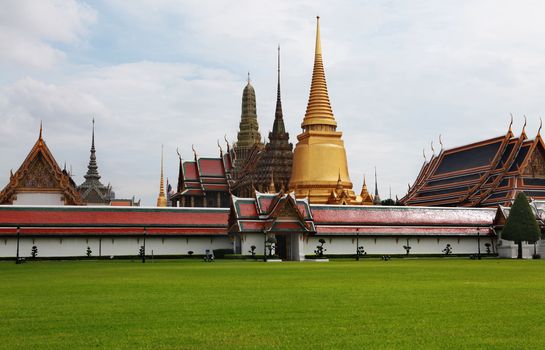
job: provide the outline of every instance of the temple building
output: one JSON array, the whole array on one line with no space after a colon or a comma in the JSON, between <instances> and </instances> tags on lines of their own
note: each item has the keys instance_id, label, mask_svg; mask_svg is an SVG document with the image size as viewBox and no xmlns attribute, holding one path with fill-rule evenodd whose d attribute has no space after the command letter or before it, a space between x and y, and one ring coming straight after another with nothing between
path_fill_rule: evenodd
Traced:
<instances>
[{"instance_id":1,"label":"temple building","mask_svg":"<svg viewBox=\"0 0 545 350\"><path fill-rule=\"evenodd\" d=\"M272 130L269 134L269 141L264 148L260 145L255 145L246 162L246 166L243 173L239 175L232 187L234 193L237 193L239 196L252 197L256 189L263 192L268 191L272 192L287 191L292 171L293 155L293 146L289 141L289 135L286 131L283 116L281 99L280 80L280 48L278 48L277 87L277 93L275 115Z\"/></svg>"},{"instance_id":2,"label":"temple building","mask_svg":"<svg viewBox=\"0 0 545 350\"><path fill-rule=\"evenodd\" d=\"M407 195L400 200L406 205L429 206L459 206L482 207L496 207L500 205L510 206L518 191L523 191L529 197L535 200L545 199L545 146L540 134L541 126L535 138L530 140L525 133L525 126L519 136L514 135L510 126L508 131L505 135L450 149L441 150L439 154L424 163L414 183L410 188Z\"/></svg>"},{"instance_id":3,"label":"temple building","mask_svg":"<svg viewBox=\"0 0 545 350\"><path fill-rule=\"evenodd\" d=\"M329 99L323 64L320 38L319 17L317 17L315 55L313 72L309 98L306 113L301 126L303 131L298 137L298 142L295 147L291 179L289 187L290 191L295 191L297 198L309 197L310 203L323 204L328 202L332 196L344 197L343 203L350 204L357 203L356 195L352 189L353 185L349 177L347 159L341 132L337 130L337 124L334 117Z\"/></svg>"},{"instance_id":4,"label":"temple building","mask_svg":"<svg viewBox=\"0 0 545 350\"><path fill-rule=\"evenodd\" d=\"M61 169L47 146L42 136L42 126L40 125L39 137L20 167L15 173L11 173L9 182L0 193L0 204L25 205L83 205L84 201L81 196L71 176L65 169Z\"/></svg>"},{"instance_id":5,"label":"temple building","mask_svg":"<svg viewBox=\"0 0 545 350\"><path fill-rule=\"evenodd\" d=\"M115 194L110 185L106 186L101 183L100 179L101 177L98 172L98 167L96 159L95 138L95 122L93 118L92 125L92 138L90 154L90 158L86 175L84 175L85 180L78 188L82 198L87 205L110 205L111 200L115 198Z\"/></svg>"},{"instance_id":6,"label":"temple building","mask_svg":"<svg viewBox=\"0 0 545 350\"><path fill-rule=\"evenodd\" d=\"M171 206L176 207L217 207L228 208L230 204L230 185L232 177L233 166L232 157L233 153L228 144L226 153L224 154L220 146L220 156L217 158L211 158L199 157L194 149L194 161L183 161L179 155L179 167L178 182L176 192L170 196Z\"/></svg>"}]
</instances>

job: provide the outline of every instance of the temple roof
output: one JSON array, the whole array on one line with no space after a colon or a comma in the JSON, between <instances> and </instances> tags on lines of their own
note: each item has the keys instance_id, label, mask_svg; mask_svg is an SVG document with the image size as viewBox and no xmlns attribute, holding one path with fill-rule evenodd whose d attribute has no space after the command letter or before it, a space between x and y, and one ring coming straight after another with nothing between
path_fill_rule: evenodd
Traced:
<instances>
[{"instance_id":1,"label":"temple roof","mask_svg":"<svg viewBox=\"0 0 545 350\"><path fill-rule=\"evenodd\" d=\"M270 232L307 232L312 234L315 230L309 205L307 200L301 199L296 199L293 193L288 194L278 193L273 194L267 193L263 193L256 191L255 198L240 198L232 195L232 206L229 226L231 232L249 233Z\"/></svg>"},{"instance_id":2,"label":"temple roof","mask_svg":"<svg viewBox=\"0 0 545 350\"><path fill-rule=\"evenodd\" d=\"M151 208L129 207L86 207L68 206L46 207L22 206L0 206L0 227L12 227L0 229L0 235L16 235L15 226L22 226L21 235L50 235L54 236L65 235L126 235L143 234L145 227L147 235L188 235L192 236L205 235L227 235L228 209L209 208L205 209L181 208Z\"/></svg>"},{"instance_id":3,"label":"temple roof","mask_svg":"<svg viewBox=\"0 0 545 350\"><path fill-rule=\"evenodd\" d=\"M177 192L174 196L185 195L190 195L203 196L209 191L229 192L231 179L230 179L232 168L231 153L229 150L225 154L220 150L220 158L213 158L199 157L195 152L195 157L193 161L183 161L180 157L180 167Z\"/></svg>"},{"instance_id":4,"label":"temple roof","mask_svg":"<svg viewBox=\"0 0 545 350\"><path fill-rule=\"evenodd\" d=\"M534 139L528 139L524 131L517 138L510 130L504 135L450 149L443 150L436 156L424 163L415 182L401 202L407 205L442 206L460 205L465 206L495 206L499 204L507 205L514 198L517 191L524 191L528 196L540 199L545 199L545 146L539 133Z\"/></svg>"},{"instance_id":5,"label":"temple roof","mask_svg":"<svg viewBox=\"0 0 545 350\"><path fill-rule=\"evenodd\" d=\"M42 136L42 128L41 125L38 139L17 171L11 174L9 182L0 193L0 204L12 204L14 199L16 199L16 194L20 192L59 192L63 194L65 204L79 205L83 204L82 198L76 187L75 183L68 172L60 168L46 144Z\"/></svg>"}]
</instances>

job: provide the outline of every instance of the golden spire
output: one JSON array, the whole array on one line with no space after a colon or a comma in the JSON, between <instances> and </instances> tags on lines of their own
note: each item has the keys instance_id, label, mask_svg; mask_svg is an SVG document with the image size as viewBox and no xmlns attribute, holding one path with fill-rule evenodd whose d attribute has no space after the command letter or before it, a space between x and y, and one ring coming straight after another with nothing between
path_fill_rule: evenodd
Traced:
<instances>
[{"instance_id":1,"label":"golden spire","mask_svg":"<svg viewBox=\"0 0 545 350\"><path fill-rule=\"evenodd\" d=\"M317 21L315 55L314 65L311 85L309 98L305 115L302 125L303 129L311 125L328 125L334 128L337 126L332 110L328 94L322 57L322 56L319 21L319 16L317 16Z\"/></svg>"},{"instance_id":2,"label":"golden spire","mask_svg":"<svg viewBox=\"0 0 545 350\"><path fill-rule=\"evenodd\" d=\"M163 170L163 146L162 144L161 153L161 161L160 182L160 188L159 195L157 199L157 207L166 207L167 205L167 199L165 195L164 187Z\"/></svg>"}]
</instances>

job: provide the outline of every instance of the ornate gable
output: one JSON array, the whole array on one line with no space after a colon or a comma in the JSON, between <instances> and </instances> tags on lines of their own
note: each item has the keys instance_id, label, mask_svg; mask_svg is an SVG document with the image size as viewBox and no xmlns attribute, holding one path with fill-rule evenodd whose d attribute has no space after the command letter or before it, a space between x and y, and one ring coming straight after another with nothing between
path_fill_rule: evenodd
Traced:
<instances>
[{"instance_id":1,"label":"ornate gable","mask_svg":"<svg viewBox=\"0 0 545 350\"><path fill-rule=\"evenodd\" d=\"M39 137L35 144L18 170L10 176L10 181L0 193L0 204L12 204L15 199L18 192L62 192L66 205L83 205L82 200L74 182L66 171L61 170L51 153L42 137L42 130L40 129Z\"/></svg>"}]
</instances>

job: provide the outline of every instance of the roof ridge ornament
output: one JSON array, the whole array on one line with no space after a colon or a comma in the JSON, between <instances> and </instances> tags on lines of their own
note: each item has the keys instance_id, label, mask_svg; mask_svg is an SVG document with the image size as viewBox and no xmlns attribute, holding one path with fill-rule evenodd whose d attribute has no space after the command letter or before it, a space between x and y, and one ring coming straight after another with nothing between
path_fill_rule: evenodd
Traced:
<instances>
[{"instance_id":1,"label":"roof ridge ornament","mask_svg":"<svg viewBox=\"0 0 545 350\"><path fill-rule=\"evenodd\" d=\"M431 142L432 158L435 154L435 152L433 144L433 140Z\"/></svg>"},{"instance_id":2,"label":"roof ridge ornament","mask_svg":"<svg viewBox=\"0 0 545 350\"><path fill-rule=\"evenodd\" d=\"M425 149L424 147L422 152L424 153L422 153L424 158L425 162L427 162L427 158L425 153Z\"/></svg>"},{"instance_id":3,"label":"roof ridge ornament","mask_svg":"<svg viewBox=\"0 0 545 350\"><path fill-rule=\"evenodd\" d=\"M540 132L542 128L542 119L540 116L539 120L540 118L540 124L538 129L537 136L540 136Z\"/></svg>"},{"instance_id":4,"label":"roof ridge ornament","mask_svg":"<svg viewBox=\"0 0 545 350\"><path fill-rule=\"evenodd\" d=\"M40 124L39 135L39 140L42 140L42 131L43 129L42 120L40 120Z\"/></svg>"},{"instance_id":5,"label":"roof ridge ornament","mask_svg":"<svg viewBox=\"0 0 545 350\"><path fill-rule=\"evenodd\" d=\"M439 143L441 147L441 152L444 148L442 140L441 134L439 134Z\"/></svg>"},{"instance_id":6,"label":"roof ridge ornament","mask_svg":"<svg viewBox=\"0 0 545 350\"><path fill-rule=\"evenodd\" d=\"M512 132L512 128L514 117L513 119L513 115L511 112L510 115L511 117L509 126L508 131L508 132Z\"/></svg>"},{"instance_id":7,"label":"roof ridge ornament","mask_svg":"<svg viewBox=\"0 0 545 350\"><path fill-rule=\"evenodd\" d=\"M192 144L191 148L192 146L192 152L193 150L195 160L197 160L197 153L195 149L194 144Z\"/></svg>"},{"instance_id":8,"label":"roof ridge ornament","mask_svg":"<svg viewBox=\"0 0 545 350\"><path fill-rule=\"evenodd\" d=\"M522 134L525 134L525 130L527 123L527 119L526 115L523 115L524 117L525 122L524 123L522 131Z\"/></svg>"}]
</instances>

